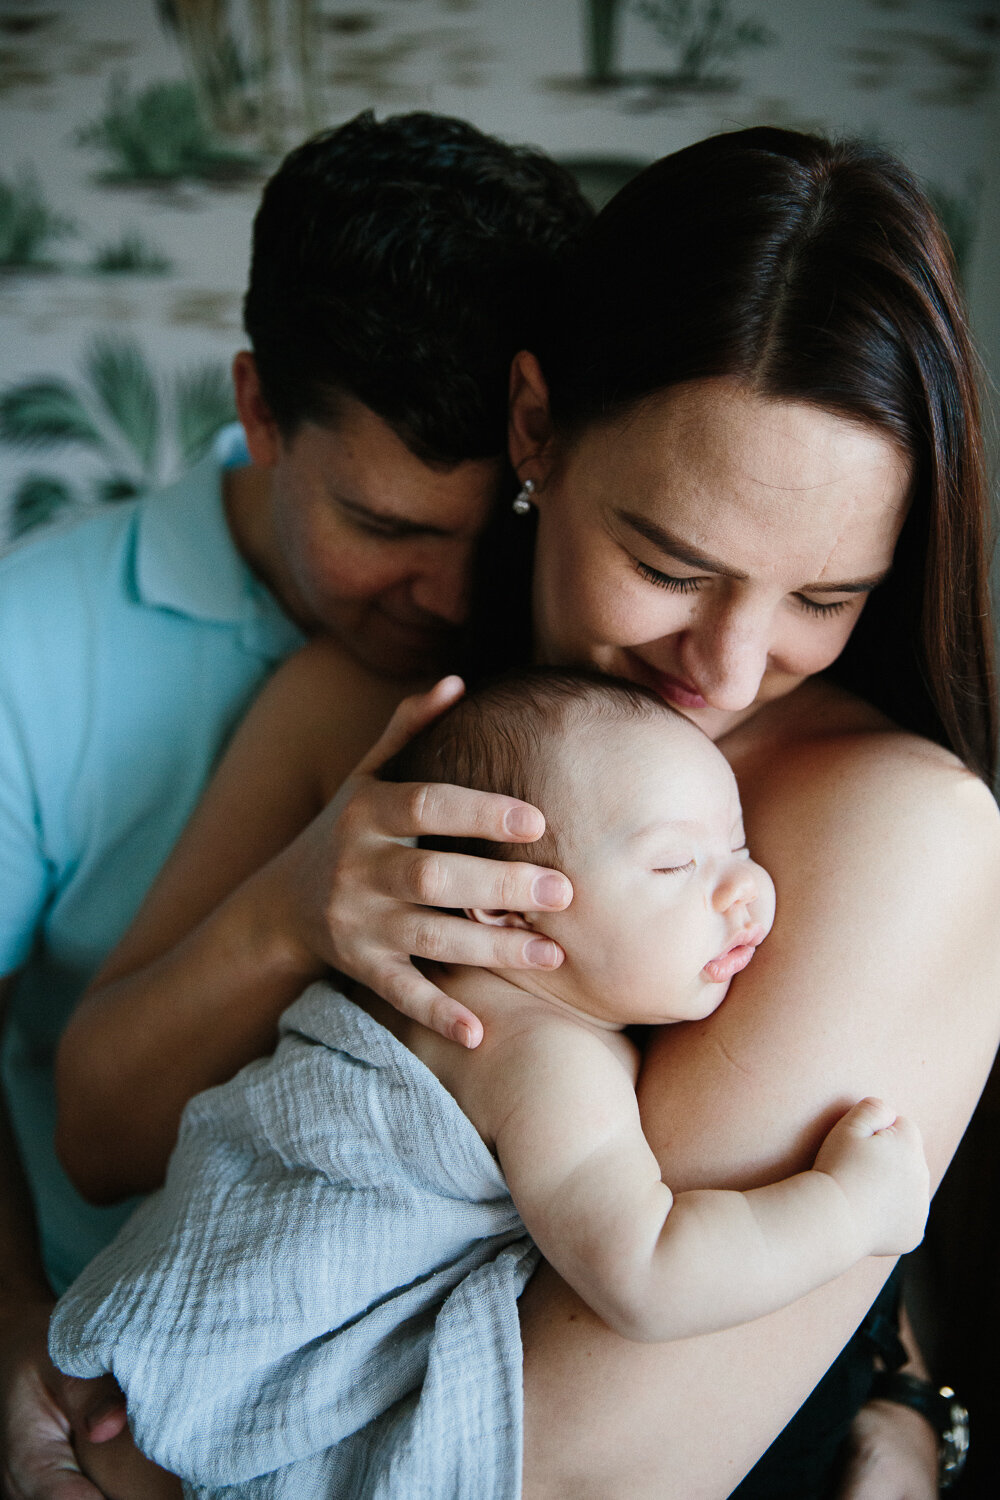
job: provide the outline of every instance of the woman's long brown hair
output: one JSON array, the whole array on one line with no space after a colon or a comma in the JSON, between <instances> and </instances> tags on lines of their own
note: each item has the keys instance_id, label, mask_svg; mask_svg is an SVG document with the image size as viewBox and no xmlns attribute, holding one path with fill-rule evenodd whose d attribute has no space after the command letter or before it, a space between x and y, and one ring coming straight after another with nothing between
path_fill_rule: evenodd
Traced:
<instances>
[{"instance_id":1,"label":"woman's long brown hair","mask_svg":"<svg viewBox=\"0 0 1000 1500\"><path fill-rule=\"evenodd\" d=\"M947 746L988 782L997 768L997 707L988 593L987 496L975 363L947 240L915 178L892 155L857 142L835 143L790 131L760 128L710 138L651 165L610 202L588 233L538 351L549 382L554 420L567 434L627 409L653 393L684 381L723 375L745 380L759 395L808 402L882 430L908 455L913 471L912 499L889 580L873 595L831 676L889 714L900 725Z\"/></svg>"}]
</instances>

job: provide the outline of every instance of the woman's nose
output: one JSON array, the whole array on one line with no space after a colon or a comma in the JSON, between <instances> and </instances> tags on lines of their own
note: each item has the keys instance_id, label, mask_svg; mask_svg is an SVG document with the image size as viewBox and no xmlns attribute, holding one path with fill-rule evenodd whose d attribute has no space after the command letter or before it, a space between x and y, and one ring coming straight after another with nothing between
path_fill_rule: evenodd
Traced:
<instances>
[{"instance_id":1,"label":"woman's nose","mask_svg":"<svg viewBox=\"0 0 1000 1500\"><path fill-rule=\"evenodd\" d=\"M713 908L722 915L738 904L749 905L758 898L757 868L745 855L741 858L733 858L727 865L717 882L713 892Z\"/></svg>"},{"instance_id":2,"label":"woman's nose","mask_svg":"<svg viewBox=\"0 0 1000 1500\"><path fill-rule=\"evenodd\" d=\"M768 662L770 647L770 622L768 618L736 605L729 608L720 607L696 618L686 633L684 664L701 695L711 707L732 713L749 707L756 699Z\"/></svg>"}]
</instances>

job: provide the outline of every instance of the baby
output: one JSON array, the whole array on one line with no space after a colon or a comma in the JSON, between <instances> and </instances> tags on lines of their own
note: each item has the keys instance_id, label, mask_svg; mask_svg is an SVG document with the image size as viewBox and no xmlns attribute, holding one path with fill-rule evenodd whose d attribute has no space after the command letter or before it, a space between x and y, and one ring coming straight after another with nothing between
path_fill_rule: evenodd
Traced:
<instances>
[{"instance_id":1,"label":"baby","mask_svg":"<svg viewBox=\"0 0 1000 1500\"><path fill-rule=\"evenodd\" d=\"M626 1338L654 1341L689 1337L757 1318L805 1294L868 1255L900 1255L920 1242L928 1205L928 1174L917 1129L876 1099L862 1100L830 1130L810 1171L752 1191L670 1191L641 1129L635 1090L639 1054L624 1028L702 1018L715 1009L773 924L774 885L747 852L735 779L724 757L703 733L645 689L593 673L521 672L466 698L404 750L384 772L391 780L441 780L517 796L543 809L547 831L529 857L562 868L573 882L574 902L563 913L469 911L470 920L531 926L559 941L567 958L555 972L447 969L439 982L483 1019L484 1041L472 1053L408 1021L368 994L355 1004L321 984L285 1013L278 1052L189 1104L165 1188L144 1206L59 1303L50 1340L56 1364L78 1376L112 1370L124 1387L138 1445L202 1498L229 1484L248 1496L517 1496L519 1479L521 1365L515 1301L535 1262L525 1235L599 1316ZM522 850L467 842L464 851L516 859ZM371 1475L392 1472L384 1491Z\"/></svg>"}]
</instances>

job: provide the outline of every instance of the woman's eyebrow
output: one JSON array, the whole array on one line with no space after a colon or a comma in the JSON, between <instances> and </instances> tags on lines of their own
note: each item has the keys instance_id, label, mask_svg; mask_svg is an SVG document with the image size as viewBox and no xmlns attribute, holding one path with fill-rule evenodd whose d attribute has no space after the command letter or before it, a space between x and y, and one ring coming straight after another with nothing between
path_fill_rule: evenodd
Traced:
<instances>
[{"instance_id":1,"label":"woman's eyebrow","mask_svg":"<svg viewBox=\"0 0 1000 1500\"><path fill-rule=\"evenodd\" d=\"M641 516L619 507L615 513L621 521L650 543L676 560L688 566L744 582L750 575L719 560L694 550L666 529ZM802 586L811 593L870 593L885 580L891 570L887 568L879 573L865 578L840 582L811 583Z\"/></svg>"}]
</instances>

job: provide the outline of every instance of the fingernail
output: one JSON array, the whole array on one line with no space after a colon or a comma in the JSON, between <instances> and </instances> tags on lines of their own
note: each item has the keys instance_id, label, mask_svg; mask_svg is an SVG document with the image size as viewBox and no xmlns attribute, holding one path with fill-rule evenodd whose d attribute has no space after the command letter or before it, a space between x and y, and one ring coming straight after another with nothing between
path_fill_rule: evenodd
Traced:
<instances>
[{"instance_id":1,"label":"fingernail","mask_svg":"<svg viewBox=\"0 0 1000 1500\"><path fill-rule=\"evenodd\" d=\"M533 966L544 968L552 968L557 965L559 956L558 950L555 944L549 940L535 937L531 939L526 945L524 950L525 956Z\"/></svg>"},{"instance_id":2,"label":"fingernail","mask_svg":"<svg viewBox=\"0 0 1000 1500\"><path fill-rule=\"evenodd\" d=\"M88 1436L93 1440L100 1429L109 1419L117 1417L123 1409L123 1398L119 1395L108 1398L97 1403L85 1414L84 1421Z\"/></svg>"},{"instance_id":3,"label":"fingernail","mask_svg":"<svg viewBox=\"0 0 1000 1500\"><path fill-rule=\"evenodd\" d=\"M532 898L539 908L551 907L560 909L566 904L567 890L565 879L557 873L551 872L536 877L532 886Z\"/></svg>"},{"instance_id":4,"label":"fingernail","mask_svg":"<svg viewBox=\"0 0 1000 1500\"><path fill-rule=\"evenodd\" d=\"M533 841L541 832L539 814L525 806L518 806L508 810L504 819L504 826L507 832L517 837Z\"/></svg>"},{"instance_id":5,"label":"fingernail","mask_svg":"<svg viewBox=\"0 0 1000 1500\"><path fill-rule=\"evenodd\" d=\"M465 1048L471 1048L473 1044L471 1028L463 1020L455 1023L452 1029L452 1039Z\"/></svg>"}]
</instances>

